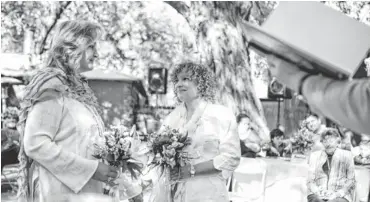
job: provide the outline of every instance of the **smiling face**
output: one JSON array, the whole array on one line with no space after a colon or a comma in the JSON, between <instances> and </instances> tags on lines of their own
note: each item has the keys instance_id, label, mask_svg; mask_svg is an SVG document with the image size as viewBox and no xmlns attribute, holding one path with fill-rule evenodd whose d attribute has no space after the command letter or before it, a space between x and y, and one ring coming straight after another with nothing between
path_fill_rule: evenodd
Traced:
<instances>
[{"instance_id":1,"label":"smiling face","mask_svg":"<svg viewBox=\"0 0 370 202\"><path fill-rule=\"evenodd\" d=\"M197 84L195 82L192 78L191 74L187 71L184 70L177 75L177 79L175 83L176 94L180 101L187 103L190 102L195 99L198 98Z\"/></svg>"}]
</instances>

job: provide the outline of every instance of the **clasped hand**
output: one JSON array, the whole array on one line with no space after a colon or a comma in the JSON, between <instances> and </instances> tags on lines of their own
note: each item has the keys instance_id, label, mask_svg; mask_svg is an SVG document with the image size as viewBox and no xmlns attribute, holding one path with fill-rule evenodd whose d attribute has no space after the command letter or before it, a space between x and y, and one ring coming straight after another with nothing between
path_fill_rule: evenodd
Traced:
<instances>
[{"instance_id":1,"label":"clasped hand","mask_svg":"<svg viewBox=\"0 0 370 202\"><path fill-rule=\"evenodd\" d=\"M190 166L188 165L186 165L182 167L177 167L170 169L170 180L173 181L177 181L185 179L190 178Z\"/></svg>"},{"instance_id":2,"label":"clasped hand","mask_svg":"<svg viewBox=\"0 0 370 202\"><path fill-rule=\"evenodd\" d=\"M99 162L98 166L92 178L93 179L107 183L111 185L115 185L113 181L119 176L119 172L118 168L104 164L104 163Z\"/></svg>"}]
</instances>

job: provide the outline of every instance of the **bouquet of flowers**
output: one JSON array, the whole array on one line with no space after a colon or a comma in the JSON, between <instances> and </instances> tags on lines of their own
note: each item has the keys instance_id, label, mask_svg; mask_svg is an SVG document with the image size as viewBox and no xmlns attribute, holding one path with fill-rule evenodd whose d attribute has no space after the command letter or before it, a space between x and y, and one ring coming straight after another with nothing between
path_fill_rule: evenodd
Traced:
<instances>
[{"instance_id":1,"label":"bouquet of flowers","mask_svg":"<svg viewBox=\"0 0 370 202\"><path fill-rule=\"evenodd\" d=\"M126 127L122 125L118 126L112 126L104 132L105 144L102 146L95 144L96 149L97 153L93 156L98 159L102 159L106 161L109 165L117 167L124 171L127 170L130 172L132 177L136 179L137 178L137 174L141 173L142 165L139 161L133 158L133 153L134 147L139 146L134 144L134 137L136 133L136 129L135 124L130 130Z\"/></svg>"},{"instance_id":2,"label":"bouquet of flowers","mask_svg":"<svg viewBox=\"0 0 370 202\"><path fill-rule=\"evenodd\" d=\"M168 202L172 201L171 198L171 192L173 183L170 179L170 169L177 168L184 166L190 161L190 157L187 152L183 151L185 147L191 144L191 140L187 134L180 133L179 130L173 129L165 125L164 129L157 133L150 134L149 139L149 147L152 152L153 158L149 164L149 170L156 168L160 168L156 171L159 172L159 179L153 187L152 193L150 197L149 201L155 201Z\"/></svg>"},{"instance_id":3,"label":"bouquet of flowers","mask_svg":"<svg viewBox=\"0 0 370 202\"><path fill-rule=\"evenodd\" d=\"M163 168L170 168L181 167L188 163L190 159L186 152L183 151L183 148L191 144L191 140L187 134L183 134L179 132L180 131L176 129L172 129L166 125L161 133L154 133L150 135L149 139L149 143L154 156L152 160L149 165L156 166L160 166Z\"/></svg>"},{"instance_id":4,"label":"bouquet of flowers","mask_svg":"<svg viewBox=\"0 0 370 202\"><path fill-rule=\"evenodd\" d=\"M304 120L301 125L301 129L296 133L295 133L291 139L293 153L304 154L305 154L309 151L310 151L313 145L313 136L315 135L314 132L313 132L306 127L307 124L306 124L305 120Z\"/></svg>"},{"instance_id":5,"label":"bouquet of flowers","mask_svg":"<svg viewBox=\"0 0 370 202\"><path fill-rule=\"evenodd\" d=\"M105 143L102 145L95 144L96 152L93 156L98 159L102 159L110 165L119 168L119 175L115 181L112 186L108 184L104 192L116 198L116 202L120 200L120 195L128 195L131 191L129 186L126 186L128 180L124 174L127 170L131 176L131 180L137 180L139 174L140 174L143 167L142 163L134 158L135 154L134 151L139 145L135 144L136 129L135 125L130 129L122 125L117 126L112 126L104 132Z\"/></svg>"}]
</instances>

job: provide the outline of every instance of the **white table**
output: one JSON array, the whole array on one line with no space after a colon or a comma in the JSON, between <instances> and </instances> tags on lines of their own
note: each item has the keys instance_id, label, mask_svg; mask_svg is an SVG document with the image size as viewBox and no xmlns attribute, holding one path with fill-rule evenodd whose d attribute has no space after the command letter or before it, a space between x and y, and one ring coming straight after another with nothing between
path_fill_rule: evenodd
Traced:
<instances>
[{"instance_id":1,"label":"white table","mask_svg":"<svg viewBox=\"0 0 370 202\"><path fill-rule=\"evenodd\" d=\"M233 202L236 201L253 201L274 202L278 201L291 202L307 202L307 192L306 181L308 174L308 163L304 160L297 162L291 162L279 159L265 158L242 158L239 167L235 170L233 178L233 191L230 193L231 199L234 198ZM356 178L356 195L355 193L356 202L366 202L369 196L370 184L370 167L356 166L355 170Z\"/></svg>"}]
</instances>

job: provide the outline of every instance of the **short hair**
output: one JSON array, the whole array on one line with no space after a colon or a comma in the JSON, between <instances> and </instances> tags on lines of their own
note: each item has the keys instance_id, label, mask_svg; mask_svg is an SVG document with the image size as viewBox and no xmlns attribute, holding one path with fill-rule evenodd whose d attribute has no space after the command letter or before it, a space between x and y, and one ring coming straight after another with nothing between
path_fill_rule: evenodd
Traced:
<instances>
[{"instance_id":1,"label":"short hair","mask_svg":"<svg viewBox=\"0 0 370 202\"><path fill-rule=\"evenodd\" d=\"M272 139L276 137L284 136L284 132L277 128L278 129L273 129L270 133L271 140Z\"/></svg>"},{"instance_id":2,"label":"short hair","mask_svg":"<svg viewBox=\"0 0 370 202\"><path fill-rule=\"evenodd\" d=\"M337 129L333 128L326 128L321 132L320 136L320 140L321 142L328 136L336 137L340 139L341 139L341 137Z\"/></svg>"},{"instance_id":3,"label":"short hair","mask_svg":"<svg viewBox=\"0 0 370 202\"><path fill-rule=\"evenodd\" d=\"M196 83L197 87L197 90L200 96L201 97L207 101L214 103L215 101L216 83L215 76L211 69L200 64L198 64L191 62L185 62L179 64L175 66L173 71L172 72L170 77L173 84L175 85L178 81L178 74L185 70L185 71L190 73ZM176 88L174 89L176 98L178 99L176 91Z\"/></svg>"},{"instance_id":4,"label":"short hair","mask_svg":"<svg viewBox=\"0 0 370 202\"><path fill-rule=\"evenodd\" d=\"M239 114L238 114L236 118L237 123L239 124L240 122L243 118L247 118L250 119L250 118L247 114L243 113Z\"/></svg>"}]
</instances>

